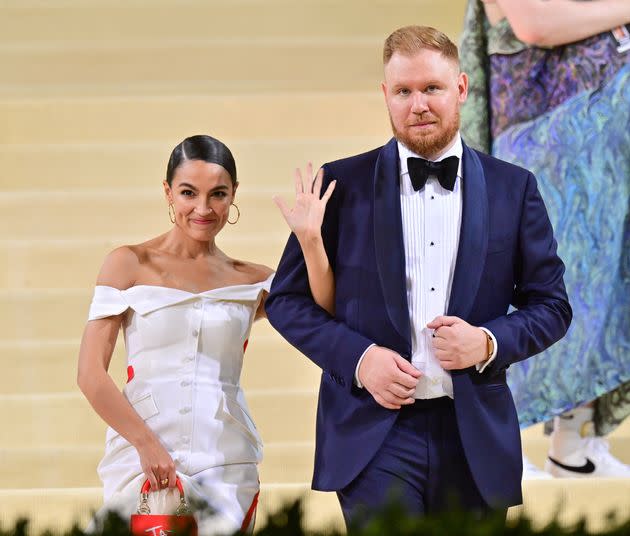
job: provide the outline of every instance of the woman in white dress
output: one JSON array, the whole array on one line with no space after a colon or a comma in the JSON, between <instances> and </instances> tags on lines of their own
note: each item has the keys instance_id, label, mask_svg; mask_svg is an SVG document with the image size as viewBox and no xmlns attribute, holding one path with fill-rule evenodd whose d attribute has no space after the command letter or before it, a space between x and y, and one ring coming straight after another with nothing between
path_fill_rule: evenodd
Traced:
<instances>
[{"instance_id":1,"label":"woman in white dress","mask_svg":"<svg viewBox=\"0 0 630 536\"><path fill-rule=\"evenodd\" d=\"M127 519L138 507L141 486L147 478L151 485L150 503L153 513L162 513L177 505L176 477L180 478L189 501L207 503L211 509L196 514L200 534L228 534L240 529L252 531L259 488L257 465L262 459L262 442L252 420L239 382L244 352L253 321L264 316L263 303L273 275L269 267L228 258L215 244L215 238L226 223L236 223L239 213L233 202L238 185L234 158L225 144L208 136L195 136L186 139L172 151L163 185L173 227L166 233L141 244L121 247L109 253L100 271L81 345L78 369L78 385L94 409L108 424L105 456L97 468L104 485L104 505L100 514L114 509ZM321 176L316 179L314 193L304 193L299 171L296 176L296 206L291 212L296 233L307 254L313 295L319 304L330 310L332 291L329 270L319 232L326 202L335 187L333 183L320 200ZM125 334L128 380L122 394L107 372L120 327Z\"/></svg>"}]
</instances>

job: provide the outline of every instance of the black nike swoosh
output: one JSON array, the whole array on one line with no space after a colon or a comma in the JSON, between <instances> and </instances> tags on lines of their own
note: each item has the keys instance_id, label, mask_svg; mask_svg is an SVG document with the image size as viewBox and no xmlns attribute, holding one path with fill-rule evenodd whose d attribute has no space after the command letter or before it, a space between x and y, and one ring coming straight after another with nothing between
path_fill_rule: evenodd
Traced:
<instances>
[{"instance_id":1,"label":"black nike swoosh","mask_svg":"<svg viewBox=\"0 0 630 536\"><path fill-rule=\"evenodd\" d=\"M560 462L549 456L548 458L551 462L560 467L568 471L585 474L589 474L594 472L596 468L592 461L587 457L585 464L581 466L572 466L566 465Z\"/></svg>"}]
</instances>

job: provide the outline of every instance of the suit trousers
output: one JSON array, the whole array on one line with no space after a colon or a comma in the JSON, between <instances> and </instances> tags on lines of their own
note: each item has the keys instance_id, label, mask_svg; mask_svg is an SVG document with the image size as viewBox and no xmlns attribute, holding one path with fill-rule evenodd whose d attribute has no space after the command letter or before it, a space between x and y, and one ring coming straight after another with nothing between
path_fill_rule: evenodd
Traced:
<instances>
[{"instance_id":1,"label":"suit trousers","mask_svg":"<svg viewBox=\"0 0 630 536\"><path fill-rule=\"evenodd\" d=\"M403 406L392 428L374 458L350 484L337 492L343 514L347 525L363 525L382 509L393 503L410 515L424 515L455 508L478 513L482 515L490 513L490 508L480 494L469 469L458 431L453 401L448 396L436 399L417 400L414 404Z\"/></svg>"}]
</instances>

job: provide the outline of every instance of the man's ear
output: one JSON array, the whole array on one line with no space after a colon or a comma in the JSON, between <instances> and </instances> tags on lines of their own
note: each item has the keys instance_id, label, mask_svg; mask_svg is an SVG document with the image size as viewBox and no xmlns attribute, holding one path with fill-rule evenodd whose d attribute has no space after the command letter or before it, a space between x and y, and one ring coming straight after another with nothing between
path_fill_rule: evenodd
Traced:
<instances>
[{"instance_id":1,"label":"man's ear","mask_svg":"<svg viewBox=\"0 0 630 536\"><path fill-rule=\"evenodd\" d=\"M458 81L459 103L463 103L466 101L468 93L468 88L469 80L467 74L463 72L461 72L458 77Z\"/></svg>"},{"instance_id":2,"label":"man's ear","mask_svg":"<svg viewBox=\"0 0 630 536\"><path fill-rule=\"evenodd\" d=\"M381 84L381 89L386 100L387 98L387 85L385 81L384 80Z\"/></svg>"}]
</instances>

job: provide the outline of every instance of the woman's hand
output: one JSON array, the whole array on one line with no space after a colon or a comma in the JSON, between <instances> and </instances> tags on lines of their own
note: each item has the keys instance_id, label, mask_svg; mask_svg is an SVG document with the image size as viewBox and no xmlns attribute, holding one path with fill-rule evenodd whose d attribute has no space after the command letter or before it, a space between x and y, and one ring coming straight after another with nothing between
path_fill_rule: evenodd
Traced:
<instances>
[{"instance_id":1,"label":"woman's hand","mask_svg":"<svg viewBox=\"0 0 630 536\"><path fill-rule=\"evenodd\" d=\"M309 162L306 167L306 176L303 180L301 169L297 168L295 174L295 204L294 208L289 208L282 198L277 196L273 198L290 228L301 243L321 237L321 227L327 203L334 190L336 181L332 181L320 199L323 177L323 169L319 170L314 180L312 179L313 173L313 165Z\"/></svg>"},{"instance_id":2,"label":"woman's hand","mask_svg":"<svg viewBox=\"0 0 630 536\"><path fill-rule=\"evenodd\" d=\"M156 437L145 445L137 449L139 454L142 468L146 476L150 483L152 491L176 486L176 477L175 464L172 458Z\"/></svg>"}]
</instances>

